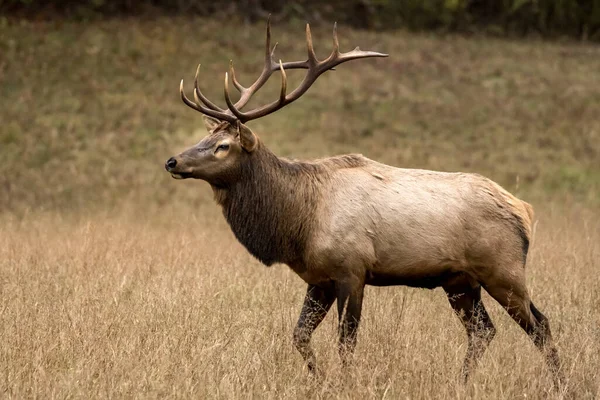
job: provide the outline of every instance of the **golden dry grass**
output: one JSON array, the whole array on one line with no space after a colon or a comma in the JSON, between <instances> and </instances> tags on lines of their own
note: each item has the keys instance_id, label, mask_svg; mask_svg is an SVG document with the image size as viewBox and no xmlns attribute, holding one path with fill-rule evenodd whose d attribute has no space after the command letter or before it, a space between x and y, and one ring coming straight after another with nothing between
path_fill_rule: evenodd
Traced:
<instances>
[{"instance_id":1,"label":"golden dry grass","mask_svg":"<svg viewBox=\"0 0 600 400\"><path fill-rule=\"evenodd\" d=\"M120 212L72 217L37 212L20 219L4 216L0 230L0 275L2 279L2 304L0 308L0 364L2 368L0 391L5 397L78 398L130 397L139 398L191 397L196 398L496 398L500 399L556 397L595 398L599 393L600 349L600 298L598 273L600 256L600 224L596 213L558 208L538 212L537 232L528 263L528 279L534 301L551 320L568 384L565 393L554 393L544 361L524 333L489 296L485 299L499 332L472 380L465 387L456 381L466 346L465 334L441 290L428 291L400 287L367 289L364 314L354 366L341 372L336 349L336 313L332 311L314 336L314 345L326 375L322 383L309 378L290 340L306 285L285 266L263 267L242 249L224 224L216 205L190 215L187 210L158 209L139 211L132 204Z\"/></svg>"}]
</instances>

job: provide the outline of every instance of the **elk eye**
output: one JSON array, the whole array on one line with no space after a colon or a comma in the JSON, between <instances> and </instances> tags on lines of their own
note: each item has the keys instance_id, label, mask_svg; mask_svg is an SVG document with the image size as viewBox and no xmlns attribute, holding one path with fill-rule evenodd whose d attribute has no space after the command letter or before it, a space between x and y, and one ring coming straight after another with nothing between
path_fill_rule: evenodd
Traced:
<instances>
[{"instance_id":1,"label":"elk eye","mask_svg":"<svg viewBox=\"0 0 600 400\"><path fill-rule=\"evenodd\" d=\"M225 151L229 149L229 144L221 144L216 148L215 152L217 152L221 150L224 150Z\"/></svg>"}]
</instances>

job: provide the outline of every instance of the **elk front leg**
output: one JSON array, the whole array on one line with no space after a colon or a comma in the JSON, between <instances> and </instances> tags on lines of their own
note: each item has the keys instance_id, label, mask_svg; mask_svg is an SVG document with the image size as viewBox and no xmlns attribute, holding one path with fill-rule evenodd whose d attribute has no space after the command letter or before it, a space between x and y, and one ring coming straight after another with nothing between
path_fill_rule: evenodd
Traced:
<instances>
[{"instance_id":1,"label":"elk front leg","mask_svg":"<svg viewBox=\"0 0 600 400\"><path fill-rule=\"evenodd\" d=\"M339 321L339 351L343 364L346 365L353 353L357 342L357 332L361 315L364 287L364 281L355 277L335 283Z\"/></svg>"},{"instance_id":2,"label":"elk front leg","mask_svg":"<svg viewBox=\"0 0 600 400\"><path fill-rule=\"evenodd\" d=\"M335 290L332 282L321 285L309 285L307 291L301 313L294 332L293 339L295 346L301 354L310 372L315 372L316 368L316 358L310 344L310 339L312 334L325 317L331 306L335 298Z\"/></svg>"}]
</instances>

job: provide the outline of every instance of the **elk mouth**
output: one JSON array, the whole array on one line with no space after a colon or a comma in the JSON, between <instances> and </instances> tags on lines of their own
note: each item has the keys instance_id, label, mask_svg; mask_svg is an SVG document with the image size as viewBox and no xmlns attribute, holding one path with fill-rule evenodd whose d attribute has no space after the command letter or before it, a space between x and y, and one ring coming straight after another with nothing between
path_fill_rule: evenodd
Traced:
<instances>
[{"instance_id":1,"label":"elk mouth","mask_svg":"<svg viewBox=\"0 0 600 400\"><path fill-rule=\"evenodd\" d=\"M191 178L192 176L192 174L188 172L183 172L179 173L171 172L171 174L172 178L177 179L182 179Z\"/></svg>"}]
</instances>

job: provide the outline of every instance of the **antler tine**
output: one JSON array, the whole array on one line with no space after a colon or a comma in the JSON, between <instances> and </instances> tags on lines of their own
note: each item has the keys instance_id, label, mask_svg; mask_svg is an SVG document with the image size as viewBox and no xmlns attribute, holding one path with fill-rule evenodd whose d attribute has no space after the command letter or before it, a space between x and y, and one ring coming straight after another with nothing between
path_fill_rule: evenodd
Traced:
<instances>
[{"instance_id":1,"label":"antler tine","mask_svg":"<svg viewBox=\"0 0 600 400\"><path fill-rule=\"evenodd\" d=\"M265 49L265 64L271 64L272 58L272 51L274 52L276 45L274 47L271 51L271 49L270 45L271 41L271 26L270 24L271 14L269 14L267 20L266 38Z\"/></svg>"},{"instance_id":2,"label":"antler tine","mask_svg":"<svg viewBox=\"0 0 600 400\"><path fill-rule=\"evenodd\" d=\"M248 89L243 86L242 86L236 78L232 60L230 60L230 72L232 79L234 85L239 92L242 93L246 90Z\"/></svg>"},{"instance_id":3,"label":"antler tine","mask_svg":"<svg viewBox=\"0 0 600 400\"><path fill-rule=\"evenodd\" d=\"M339 42L337 34L337 22L334 22L333 31L333 46L332 55L338 55L339 53Z\"/></svg>"},{"instance_id":4,"label":"antler tine","mask_svg":"<svg viewBox=\"0 0 600 400\"><path fill-rule=\"evenodd\" d=\"M279 103L282 104L284 103L286 99L287 85L287 77L281 60L279 60L279 64L281 75L282 82L281 83L281 89L280 94Z\"/></svg>"},{"instance_id":5,"label":"antler tine","mask_svg":"<svg viewBox=\"0 0 600 400\"><path fill-rule=\"evenodd\" d=\"M198 78L201 64L199 64L196 71L194 82L194 89L193 93L195 101L198 104L202 103L211 109L220 112L225 113L225 110L217 106L204 96L198 86Z\"/></svg>"},{"instance_id":6,"label":"antler tine","mask_svg":"<svg viewBox=\"0 0 600 400\"><path fill-rule=\"evenodd\" d=\"M271 51L270 56L271 61L272 61L275 53L276 47L277 49L278 42L276 42L273 47Z\"/></svg>"},{"instance_id":7,"label":"antler tine","mask_svg":"<svg viewBox=\"0 0 600 400\"><path fill-rule=\"evenodd\" d=\"M308 58L307 63L309 66L309 68L314 65L318 65L318 60L315 53L313 46L312 37L310 27L310 26L307 22L306 27L306 36L307 48Z\"/></svg>"},{"instance_id":8,"label":"antler tine","mask_svg":"<svg viewBox=\"0 0 600 400\"><path fill-rule=\"evenodd\" d=\"M322 64L326 65L330 68L345 62L353 60L362 58L381 57L388 57L388 54L371 51L364 51L359 49L361 48L357 47L353 50L345 53L339 53L337 57L335 57L331 60L328 60Z\"/></svg>"},{"instance_id":9,"label":"antler tine","mask_svg":"<svg viewBox=\"0 0 600 400\"><path fill-rule=\"evenodd\" d=\"M185 104L191 108L204 114L225 121L227 121L233 124L239 119L227 113L214 110L203 106L192 101L188 99L184 91L183 78L180 83L180 95L182 100Z\"/></svg>"},{"instance_id":10,"label":"antler tine","mask_svg":"<svg viewBox=\"0 0 600 400\"><path fill-rule=\"evenodd\" d=\"M225 74L224 87L224 95L226 103L229 109L233 114L238 119L243 122L243 115L232 101L230 97L229 90L229 79L227 71Z\"/></svg>"}]
</instances>

